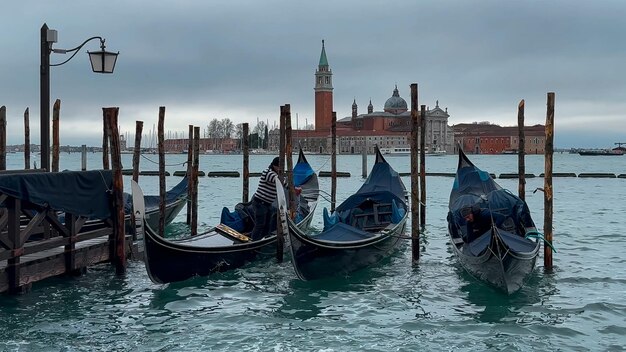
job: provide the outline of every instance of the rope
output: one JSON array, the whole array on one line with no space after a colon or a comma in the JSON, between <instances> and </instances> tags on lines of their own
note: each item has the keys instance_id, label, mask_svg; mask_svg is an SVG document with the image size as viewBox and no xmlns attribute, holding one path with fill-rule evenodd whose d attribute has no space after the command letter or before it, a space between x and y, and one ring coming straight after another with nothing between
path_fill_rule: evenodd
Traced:
<instances>
[{"instance_id":1,"label":"rope","mask_svg":"<svg viewBox=\"0 0 626 352\"><path fill-rule=\"evenodd\" d=\"M102 172L102 170L98 170L99 174L100 174L103 181L103 183L106 189L105 192L110 193L112 193L112 189L109 189L107 184L106 181L106 180Z\"/></svg>"},{"instance_id":2,"label":"rope","mask_svg":"<svg viewBox=\"0 0 626 352\"><path fill-rule=\"evenodd\" d=\"M553 247L552 243L551 243L545 239L544 234L539 232L535 230L530 230L532 231L527 232L525 236L526 240L527 239L533 238L541 240L547 245L551 248L554 253L557 253L556 249Z\"/></svg>"},{"instance_id":3,"label":"rope","mask_svg":"<svg viewBox=\"0 0 626 352\"><path fill-rule=\"evenodd\" d=\"M322 167L324 167L331 159L331 157L328 157L330 158L326 158L328 159L318 168L316 173L319 173L321 171Z\"/></svg>"},{"instance_id":4,"label":"rope","mask_svg":"<svg viewBox=\"0 0 626 352\"><path fill-rule=\"evenodd\" d=\"M187 161L183 161L185 162L174 164L166 164L163 166L177 166L184 165L188 162ZM156 162L150 159L143 154L140 154L143 158L155 164L158 164L158 162Z\"/></svg>"}]
</instances>

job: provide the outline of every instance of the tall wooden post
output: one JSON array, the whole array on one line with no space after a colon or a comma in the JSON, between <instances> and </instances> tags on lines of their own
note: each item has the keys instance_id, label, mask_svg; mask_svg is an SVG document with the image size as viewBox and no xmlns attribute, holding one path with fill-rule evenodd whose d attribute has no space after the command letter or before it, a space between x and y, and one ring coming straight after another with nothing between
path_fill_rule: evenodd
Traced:
<instances>
[{"instance_id":1,"label":"tall wooden post","mask_svg":"<svg viewBox=\"0 0 626 352\"><path fill-rule=\"evenodd\" d=\"M293 162L292 155L293 157L292 140L292 132L291 119L290 104L285 104L285 144L286 166L286 170L287 180L289 195L289 212L291 219L295 219L295 213L297 205L296 202L296 198L294 186L293 167Z\"/></svg>"},{"instance_id":2,"label":"tall wooden post","mask_svg":"<svg viewBox=\"0 0 626 352\"><path fill-rule=\"evenodd\" d=\"M133 155L133 162L132 166L133 168L132 179L136 182L138 182L139 171L139 167L141 151L141 145L143 125L143 121L136 121L136 126L134 146Z\"/></svg>"},{"instance_id":3,"label":"tall wooden post","mask_svg":"<svg viewBox=\"0 0 626 352\"><path fill-rule=\"evenodd\" d=\"M143 125L143 121L136 121L136 129L135 134L133 154L132 165L132 181L138 182L139 171L139 167L141 152L141 145ZM131 213L131 223L136 224L135 214L133 210ZM133 240L137 240L137 234L133 226Z\"/></svg>"},{"instance_id":4,"label":"tall wooden post","mask_svg":"<svg viewBox=\"0 0 626 352\"><path fill-rule=\"evenodd\" d=\"M519 177L518 194L521 199L525 201L525 186L526 182L525 177L525 142L524 119L524 112L525 102L522 98L518 106L518 129L519 133L518 140L519 138L518 149L518 169Z\"/></svg>"},{"instance_id":5,"label":"tall wooden post","mask_svg":"<svg viewBox=\"0 0 626 352\"><path fill-rule=\"evenodd\" d=\"M362 176L364 179L367 178L368 173L367 166L367 145L365 145L361 151L362 161Z\"/></svg>"},{"instance_id":6,"label":"tall wooden post","mask_svg":"<svg viewBox=\"0 0 626 352\"><path fill-rule=\"evenodd\" d=\"M118 129L118 120L119 108L115 107L103 108L104 121L110 125L104 127L110 131L110 142L111 158L113 174L113 195L116 213L114 215L114 224L115 228L114 233L115 252L114 259L117 274L123 274L126 270L125 230L123 193L124 188L123 183L121 156L121 150Z\"/></svg>"},{"instance_id":7,"label":"tall wooden post","mask_svg":"<svg viewBox=\"0 0 626 352\"><path fill-rule=\"evenodd\" d=\"M418 143L419 117L418 119L418 87L415 83L410 85L411 93L411 136L410 140L411 146L411 163L410 167L411 179L411 229L412 251L412 258L413 262L418 262L420 254L419 241L420 236L419 215L419 185L418 162L418 152L419 148Z\"/></svg>"},{"instance_id":8,"label":"tall wooden post","mask_svg":"<svg viewBox=\"0 0 626 352\"><path fill-rule=\"evenodd\" d=\"M25 135L24 154L25 168L26 170L30 169L30 137L29 116L29 108L26 108L24 114L24 129Z\"/></svg>"},{"instance_id":9,"label":"tall wooden post","mask_svg":"<svg viewBox=\"0 0 626 352\"><path fill-rule=\"evenodd\" d=\"M103 116L103 134L102 151L103 165L103 169L108 170L109 168L109 139L110 131L108 127L107 116Z\"/></svg>"},{"instance_id":10,"label":"tall wooden post","mask_svg":"<svg viewBox=\"0 0 626 352\"><path fill-rule=\"evenodd\" d=\"M426 218L426 189L425 154L425 144L426 120L425 105L421 105L420 122L420 224L421 228L425 228Z\"/></svg>"},{"instance_id":11,"label":"tall wooden post","mask_svg":"<svg viewBox=\"0 0 626 352\"><path fill-rule=\"evenodd\" d=\"M87 148L85 144L84 144L82 145L81 146L81 171L86 171L87 169Z\"/></svg>"},{"instance_id":12,"label":"tall wooden post","mask_svg":"<svg viewBox=\"0 0 626 352\"><path fill-rule=\"evenodd\" d=\"M186 204L187 208L187 214L186 221L187 225L191 226L192 222L193 212L193 175L192 177L193 169L193 161L194 139L194 126L189 124L189 138L188 142L187 165L187 172L186 170L188 184L187 191L187 200Z\"/></svg>"},{"instance_id":13,"label":"tall wooden post","mask_svg":"<svg viewBox=\"0 0 626 352\"><path fill-rule=\"evenodd\" d=\"M250 176L249 167L249 124L244 122L242 126L243 132L242 141L243 163L243 187L242 202L246 204L249 200L249 174Z\"/></svg>"},{"instance_id":14,"label":"tall wooden post","mask_svg":"<svg viewBox=\"0 0 626 352\"><path fill-rule=\"evenodd\" d=\"M60 151L59 131L60 125L59 127L60 109L60 100L57 98L53 106L52 132L52 163L51 172L59 172L59 155Z\"/></svg>"},{"instance_id":15,"label":"tall wooden post","mask_svg":"<svg viewBox=\"0 0 626 352\"><path fill-rule=\"evenodd\" d=\"M553 153L554 123L555 95L554 91L547 94L547 110L545 130L546 134L545 151L545 165L544 188L544 236L546 241L551 244L553 239L553 229L552 225L553 215L553 187L552 183L553 165ZM545 270L551 271L553 267L552 250L550 246L544 245L544 266Z\"/></svg>"},{"instance_id":16,"label":"tall wooden post","mask_svg":"<svg viewBox=\"0 0 626 352\"><path fill-rule=\"evenodd\" d=\"M284 176L285 158L286 139L285 135L286 125L286 117L287 105L285 105L280 107L279 135L279 174L281 178Z\"/></svg>"},{"instance_id":17,"label":"tall wooden post","mask_svg":"<svg viewBox=\"0 0 626 352\"><path fill-rule=\"evenodd\" d=\"M285 119L287 107L285 106L280 106L280 110L279 133L280 133L279 140L279 174L282 180L285 158ZM283 233L283 227L281 226L281 222L280 211L278 211L276 217L277 215L277 251L276 258L279 263L283 261L284 253L283 254L285 241L284 236L287 235Z\"/></svg>"},{"instance_id":18,"label":"tall wooden post","mask_svg":"<svg viewBox=\"0 0 626 352\"><path fill-rule=\"evenodd\" d=\"M336 139L336 112L332 111L331 130L331 208L330 210L332 214L335 210L336 199L337 177L337 172Z\"/></svg>"},{"instance_id":19,"label":"tall wooden post","mask_svg":"<svg viewBox=\"0 0 626 352\"><path fill-rule=\"evenodd\" d=\"M6 170L6 107L1 105L0 110L0 170Z\"/></svg>"},{"instance_id":20,"label":"tall wooden post","mask_svg":"<svg viewBox=\"0 0 626 352\"><path fill-rule=\"evenodd\" d=\"M191 177L193 179L192 200L192 208L191 231L191 236L196 236L198 227L198 181L199 159L200 132L200 126L194 127L193 150L193 167Z\"/></svg>"},{"instance_id":21,"label":"tall wooden post","mask_svg":"<svg viewBox=\"0 0 626 352\"><path fill-rule=\"evenodd\" d=\"M165 224L164 220L165 216L165 189L166 185L165 174L165 164L164 141L164 130L165 108L164 106L159 107L159 112L157 133L159 164L159 199L160 197L159 206L159 225L158 229L159 233L159 236L164 237L165 235Z\"/></svg>"}]
</instances>

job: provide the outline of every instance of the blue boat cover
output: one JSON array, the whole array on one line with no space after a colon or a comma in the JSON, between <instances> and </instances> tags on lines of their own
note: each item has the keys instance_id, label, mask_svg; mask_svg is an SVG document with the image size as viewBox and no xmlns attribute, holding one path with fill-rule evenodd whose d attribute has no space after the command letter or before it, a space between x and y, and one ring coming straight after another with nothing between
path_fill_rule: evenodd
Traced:
<instances>
[{"instance_id":1,"label":"blue boat cover","mask_svg":"<svg viewBox=\"0 0 626 352\"><path fill-rule=\"evenodd\" d=\"M339 222L334 225L327 230L313 237L318 240L335 241L357 241L367 239L375 236L375 234L361 230L349 225Z\"/></svg>"},{"instance_id":2,"label":"blue boat cover","mask_svg":"<svg viewBox=\"0 0 626 352\"><path fill-rule=\"evenodd\" d=\"M307 182L315 173L314 171L308 162L299 162L294 166L293 171L294 185L299 187Z\"/></svg>"},{"instance_id":3,"label":"blue boat cover","mask_svg":"<svg viewBox=\"0 0 626 352\"><path fill-rule=\"evenodd\" d=\"M53 210L62 211L91 218L103 219L111 217L111 208L112 170L93 170L91 171L74 171L29 173L0 175L0 192L15 198L41 206L48 206ZM23 204L23 207L28 208L28 204Z\"/></svg>"},{"instance_id":4,"label":"blue boat cover","mask_svg":"<svg viewBox=\"0 0 626 352\"><path fill-rule=\"evenodd\" d=\"M169 204L173 202L180 197L186 197L188 186L188 179L186 175L178 184L165 193L165 203ZM148 210L156 209L159 207L160 197L159 195L145 195L144 198L145 209ZM133 206L132 195L128 193L124 193L124 210L126 214L130 214Z\"/></svg>"}]
</instances>

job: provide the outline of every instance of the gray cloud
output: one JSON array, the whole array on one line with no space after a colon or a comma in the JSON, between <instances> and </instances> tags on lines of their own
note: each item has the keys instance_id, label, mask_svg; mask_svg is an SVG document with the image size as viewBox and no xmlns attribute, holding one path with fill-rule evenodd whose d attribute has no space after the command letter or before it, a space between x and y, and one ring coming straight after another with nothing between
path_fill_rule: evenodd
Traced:
<instances>
[{"instance_id":1,"label":"gray cloud","mask_svg":"<svg viewBox=\"0 0 626 352\"><path fill-rule=\"evenodd\" d=\"M546 92L556 91L556 146L606 146L611 141L626 138L623 123L625 86L623 77L626 49L621 43L625 27L626 4L619 1L528 1L520 2L486 1L340 1L295 2L282 0L266 1L183 1L179 2L113 1L103 8L96 8L92 2L63 1L50 3L28 0L3 6L3 13L27 15L8 16L0 25L5 35L0 45L3 54L0 58L0 105L6 105L9 116L9 143L22 143L22 111L30 107L32 140L38 141L39 103L39 29L44 22L59 32L58 48L71 48L93 34L107 38L107 49L121 52L114 75L91 75L87 56L82 52L67 65L52 68L51 97L62 99L61 144L100 144L101 106L120 106L121 131L134 132L134 120L143 119L147 127L156 122L159 106L167 106L166 129L186 132L188 124L205 126L210 119L227 117L236 122L277 119L280 104L290 103L301 122L314 120L313 77L319 58L321 39L325 39L329 62L333 71L335 109L340 117L349 115L353 98L364 112L370 99L379 111L397 83L401 95L408 100L410 83L419 83L419 103L434 106L436 100L451 113L451 123L488 121L508 125L516 124L517 102L526 99L526 123L545 123ZM94 41L80 51L98 49ZM61 62L65 57L54 53L52 62ZM592 135L586 125L594 124Z\"/></svg>"}]
</instances>

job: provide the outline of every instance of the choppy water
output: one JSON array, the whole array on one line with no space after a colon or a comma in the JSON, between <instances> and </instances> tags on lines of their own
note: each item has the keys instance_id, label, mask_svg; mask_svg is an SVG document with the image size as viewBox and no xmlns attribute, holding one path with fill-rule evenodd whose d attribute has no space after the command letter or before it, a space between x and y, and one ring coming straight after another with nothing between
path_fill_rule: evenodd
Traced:
<instances>
[{"instance_id":1,"label":"choppy water","mask_svg":"<svg viewBox=\"0 0 626 352\"><path fill-rule=\"evenodd\" d=\"M291 351L407 351L411 350L602 351L622 351L626 349L626 257L622 254L625 247L626 179L554 178L554 244L558 252L554 254L554 273L544 273L542 255L531 281L515 295L507 296L478 282L463 272L448 248L445 217L452 177L427 177L427 226L421 240L421 257L418 265L411 266L410 242L385 262L347 278L308 282L298 280L289 262L278 264L271 260L251 264L239 270L167 285L152 284L141 262L130 262L125 277L116 276L111 265L92 266L85 275L74 278L55 278L34 285L30 293L20 296L0 296L0 351L170 351L226 350ZM241 198L241 179L220 179L200 178L200 221L205 226L217 222L222 205L231 206ZM554 158L554 172L599 172L626 173L626 157L584 157L558 153ZM344 199L362 184L360 156L338 156L339 171L350 171L353 177L338 179L338 200ZM470 156L477 166L495 174L517 172L517 156ZM531 191L543 185L543 178L527 179L527 199L538 227L543 227L543 193ZM201 156L201 170L241 170L241 156L207 156ZM457 156L427 158L427 172L455 172ZM543 156L527 156L527 173L543 173ZM330 170L329 156L310 156L309 160L316 170ZM158 177L144 177L139 180L146 194L158 191ZM80 155L62 155L61 168L79 169ZM252 156L250 170L261 170L271 160L271 156ZM409 158L397 157L388 160L400 172L409 171ZM176 165L186 159L184 155L169 155L167 161L169 171L185 169ZM518 180L497 179L500 184L516 193ZM9 154L9 167L18 168L23 165L19 154ZM176 232L184 231L184 213L169 230ZM101 161L99 153L89 156L89 168L97 168ZM142 158L142 169L157 169L156 165ZM330 179L321 179L321 188L330 191ZM124 155L125 168L131 166L131 155ZM321 226L321 206L314 226ZM175 184L177 177L168 177L168 186ZM250 188L257 187L253 177ZM408 176L404 183L410 187Z\"/></svg>"}]
</instances>

